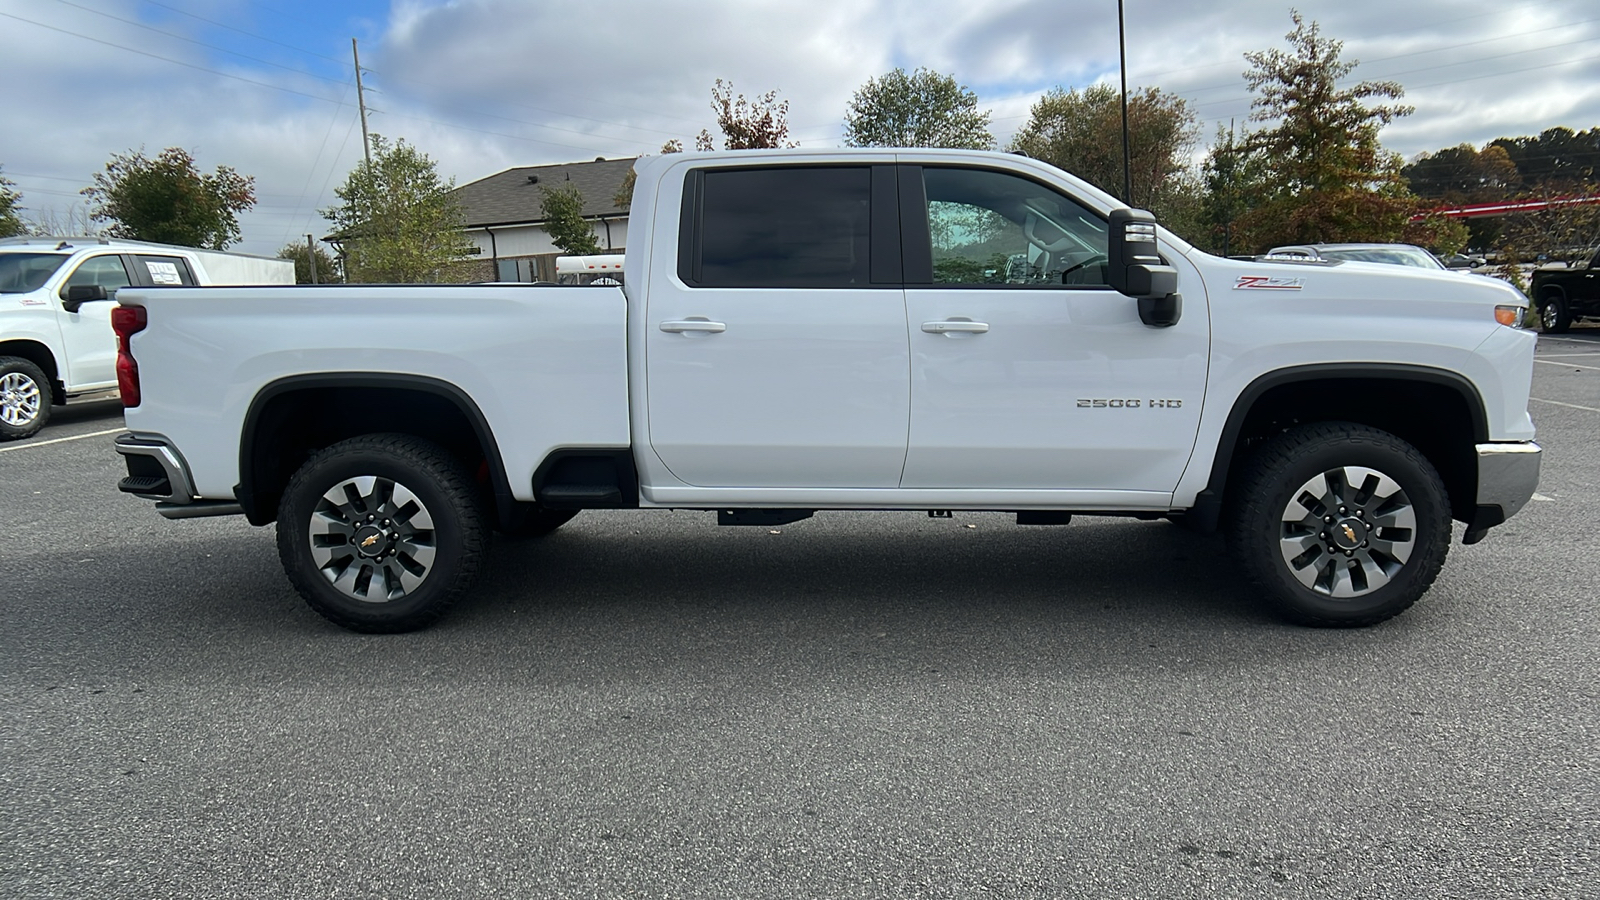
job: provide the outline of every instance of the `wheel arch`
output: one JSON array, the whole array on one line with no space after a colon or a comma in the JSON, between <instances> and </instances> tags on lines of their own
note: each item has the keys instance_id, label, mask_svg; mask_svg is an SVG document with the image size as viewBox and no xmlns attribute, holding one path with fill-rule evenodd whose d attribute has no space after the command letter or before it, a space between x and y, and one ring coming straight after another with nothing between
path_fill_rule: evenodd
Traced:
<instances>
[{"instance_id":1,"label":"wheel arch","mask_svg":"<svg viewBox=\"0 0 1600 900\"><path fill-rule=\"evenodd\" d=\"M1474 512L1477 474L1473 446L1489 439L1487 411L1475 384L1458 372L1426 366L1382 363L1360 364L1315 364L1276 370L1257 377L1237 396L1221 432L1207 485L1184 518L1203 531L1215 530L1236 465L1243 453L1260 440L1294 425L1325 421L1350 421L1385 430L1416 446L1438 470L1450 496L1453 517L1467 522ZM1306 415L1306 402L1315 400L1317 408Z\"/></svg>"},{"instance_id":2,"label":"wheel arch","mask_svg":"<svg viewBox=\"0 0 1600 900\"><path fill-rule=\"evenodd\" d=\"M375 433L406 433L436 442L465 463L487 468L487 487L497 515L505 515L514 502L499 448L485 415L465 390L445 380L412 374L371 372L338 372L288 376L265 385L252 400L243 423L239 452L240 483L233 490L250 523L261 526L274 521L283 490L295 470L315 451L351 437Z\"/></svg>"},{"instance_id":3,"label":"wheel arch","mask_svg":"<svg viewBox=\"0 0 1600 900\"><path fill-rule=\"evenodd\" d=\"M10 356L26 359L40 368L52 383L53 390L58 393L62 389L60 368L54 354L45 343L32 339L19 338L15 339L0 340L0 356Z\"/></svg>"}]
</instances>

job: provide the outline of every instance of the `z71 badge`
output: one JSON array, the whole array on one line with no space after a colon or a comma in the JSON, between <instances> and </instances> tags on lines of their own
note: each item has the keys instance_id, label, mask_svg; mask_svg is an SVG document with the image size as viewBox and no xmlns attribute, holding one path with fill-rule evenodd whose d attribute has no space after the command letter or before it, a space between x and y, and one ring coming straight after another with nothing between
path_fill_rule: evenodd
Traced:
<instances>
[{"instance_id":1,"label":"z71 badge","mask_svg":"<svg viewBox=\"0 0 1600 900\"><path fill-rule=\"evenodd\" d=\"M1234 286L1235 290L1249 289L1266 290L1301 290L1304 286L1304 279L1296 277L1251 276L1240 276Z\"/></svg>"}]
</instances>

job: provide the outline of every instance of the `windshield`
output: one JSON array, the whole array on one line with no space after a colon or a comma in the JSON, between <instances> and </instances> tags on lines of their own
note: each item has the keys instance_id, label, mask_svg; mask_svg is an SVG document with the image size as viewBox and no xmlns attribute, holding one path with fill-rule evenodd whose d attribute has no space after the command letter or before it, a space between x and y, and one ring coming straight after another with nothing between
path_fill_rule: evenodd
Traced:
<instances>
[{"instance_id":1,"label":"windshield","mask_svg":"<svg viewBox=\"0 0 1600 900\"><path fill-rule=\"evenodd\" d=\"M27 293L39 289L68 257L68 254L50 253L0 253L0 293Z\"/></svg>"},{"instance_id":2,"label":"windshield","mask_svg":"<svg viewBox=\"0 0 1600 900\"><path fill-rule=\"evenodd\" d=\"M1394 247L1358 248L1327 248L1320 250L1320 255L1328 259L1403 265L1435 270L1445 268L1433 255L1418 247L1396 246Z\"/></svg>"}]
</instances>

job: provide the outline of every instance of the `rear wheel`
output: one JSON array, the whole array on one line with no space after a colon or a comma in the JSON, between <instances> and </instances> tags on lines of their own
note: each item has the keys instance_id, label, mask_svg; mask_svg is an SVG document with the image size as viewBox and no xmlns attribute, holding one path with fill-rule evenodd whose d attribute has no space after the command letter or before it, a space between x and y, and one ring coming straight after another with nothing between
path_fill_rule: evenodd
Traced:
<instances>
[{"instance_id":1,"label":"rear wheel","mask_svg":"<svg viewBox=\"0 0 1600 900\"><path fill-rule=\"evenodd\" d=\"M439 619L469 588L480 566L486 534L483 512L474 484L464 467L439 446L414 436L391 434L348 439L313 455L293 476L285 490L278 517L277 542L284 569L294 587L315 611L344 628L369 633L403 632L424 627Z\"/></svg>"},{"instance_id":2,"label":"rear wheel","mask_svg":"<svg viewBox=\"0 0 1600 900\"><path fill-rule=\"evenodd\" d=\"M1556 334L1567 332L1572 324L1572 318L1566 300L1559 296L1551 296L1544 299L1539 306L1539 314L1541 331L1545 333Z\"/></svg>"},{"instance_id":3,"label":"rear wheel","mask_svg":"<svg viewBox=\"0 0 1600 900\"><path fill-rule=\"evenodd\" d=\"M0 440L15 440L29 437L38 432L47 422L50 416L52 399L49 381L41 369L28 359L17 357L0 357Z\"/></svg>"},{"instance_id":4,"label":"rear wheel","mask_svg":"<svg viewBox=\"0 0 1600 900\"><path fill-rule=\"evenodd\" d=\"M1246 574L1262 591L1266 600L1288 619L1303 624L1326 627L1366 626L1383 621L1409 608L1432 584L1443 565L1450 538L1450 513L1447 493L1433 465L1408 443L1386 432L1351 423L1323 423L1297 428L1270 440L1250 457L1231 504L1227 539Z\"/></svg>"}]
</instances>

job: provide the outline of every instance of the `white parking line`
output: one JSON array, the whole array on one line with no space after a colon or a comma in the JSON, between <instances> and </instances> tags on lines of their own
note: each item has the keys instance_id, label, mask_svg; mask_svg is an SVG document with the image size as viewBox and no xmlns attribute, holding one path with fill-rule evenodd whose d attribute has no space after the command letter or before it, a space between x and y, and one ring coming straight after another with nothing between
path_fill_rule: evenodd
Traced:
<instances>
[{"instance_id":1,"label":"white parking line","mask_svg":"<svg viewBox=\"0 0 1600 900\"><path fill-rule=\"evenodd\" d=\"M79 435L5 447L0 447L0 453L84 439L88 438L99 437L120 433L126 431L125 427Z\"/></svg>"},{"instance_id":2,"label":"white parking line","mask_svg":"<svg viewBox=\"0 0 1600 900\"><path fill-rule=\"evenodd\" d=\"M1541 398L1531 397L1528 399L1538 402L1565 407L1600 413L1600 408L1596 408L1557 401L1547 400Z\"/></svg>"},{"instance_id":3,"label":"white parking line","mask_svg":"<svg viewBox=\"0 0 1600 900\"><path fill-rule=\"evenodd\" d=\"M1580 339L1553 337L1545 335L1540 335L1538 339L1541 343L1548 341L1551 342L1562 342L1593 347L1600 346L1596 341Z\"/></svg>"},{"instance_id":4,"label":"white parking line","mask_svg":"<svg viewBox=\"0 0 1600 900\"><path fill-rule=\"evenodd\" d=\"M1569 357L1600 357L1600 351L1587 353L1563 353L1541 354L1537 355L1536 359L1566 358Z\"/></svg>"},{"instance_id":5,"label":"white parking line","mask_svg":"<svg viewBox=\"0 0 1600 900\"><path fill-rule=\"evenodd\" d=\"M1600 367L1592 366L1587 366L1570 363L1560 362L1553 362L1542 359L1535 359L1535 363L1543 363L1547 365L1561 366L1569 368L1582 369L1587 370L1600 371Z\"/></svg>"}]
</instances>

